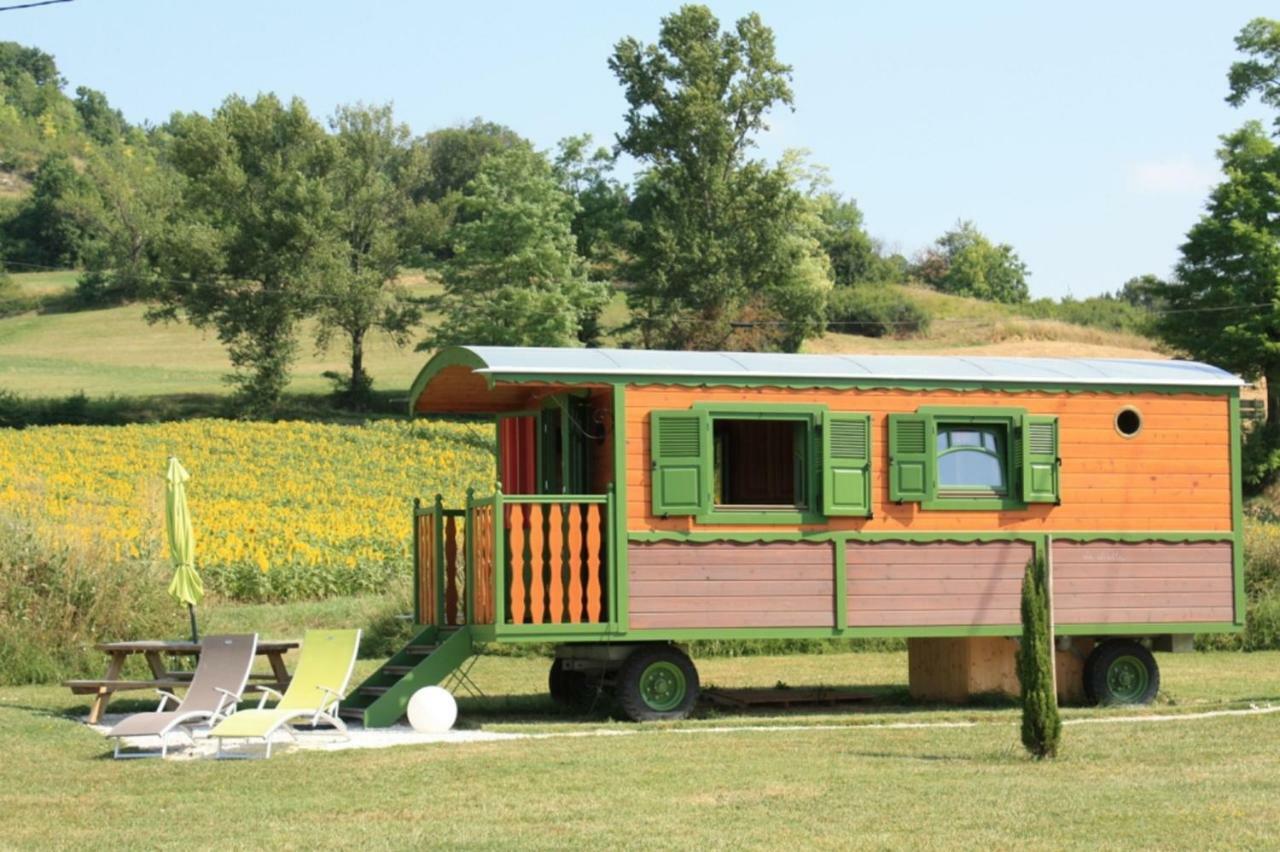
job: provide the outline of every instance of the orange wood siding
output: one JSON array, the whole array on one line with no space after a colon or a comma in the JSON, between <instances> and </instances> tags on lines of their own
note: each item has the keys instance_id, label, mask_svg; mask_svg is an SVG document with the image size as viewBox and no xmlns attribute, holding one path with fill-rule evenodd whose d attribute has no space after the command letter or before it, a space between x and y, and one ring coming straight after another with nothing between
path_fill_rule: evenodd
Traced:
<instances>
[{"instance_id":1,"label":"orange wood siding","mask_svg":"<svg viewBox=\"0 0 1280 852\"><path fill-rule=\"evenodd\" d=\"M1026 566L1035 551L1029 542L976 542L972 543L879 541L875 542L848 542L846 554L848 626L853 627L880 627L1007 625L1020 623L1020 591Z\"/></svg>"},{"instance_id":2,"label":"orange wood siding","mask_svg":"<svg viewBox=\"0 0 1280 852\"><path fill-rule=\"evenodd\" d=\"M871 414L873 435L872 518L835 518L804 529L933 532L962 531L1229 531L1231 527L1231 482L1229 400L1225 395L1079 392L1066 393L935 390L857 390L652 386L629 386L626 391L627 477L626 511L629 531L717 531L785 529L775 525L699 525L690 517L657 518L650 514L650 452L649 413L655 409L686 409L698 402L773 403L825 405L831 410ZM1061 457L1062 505L1035 504L1019 511L923 510L916 504L895 505L888 500L887 413L912 412L922 406L1006 406L1059 417ZM1113 427L1115 413L1128 404L1142 411L1143 429L1134 439L1123 439Z\"/></svg>"},{"instance_id":3,"label":"orange wood siding","mask_svg":"<svg viewBox=\"0 0 1280 852\"><path fill-rule=\"evenodd\" d=\"M730 627L834 627L834 561L831 543L784 542L740 544L725 542L706 543L632 543L628 549L630 624L632 629Z\"/></svg>"},{"instance_id":4,"label":"orange wood siding","mask_svg":"<svg viewBox=\"0 0 1280 852\"><path fill-rule=\"evenodd\" d=\"M1057 624L1228 622L1233 619L1232 542L1092 542L1054 541L1052 549L1054 610Z\"/></svg>"}]
</instances>

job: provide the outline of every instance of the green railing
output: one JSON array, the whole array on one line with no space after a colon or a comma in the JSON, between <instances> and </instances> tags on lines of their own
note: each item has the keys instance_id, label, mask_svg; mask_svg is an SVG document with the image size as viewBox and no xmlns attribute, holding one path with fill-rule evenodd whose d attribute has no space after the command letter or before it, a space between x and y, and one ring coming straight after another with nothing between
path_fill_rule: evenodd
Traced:
<instances>
[{"instance_id":1,"label":"green railing","mask_svg":"<svg viewBox=\"0 0 1280 852\"><path fill-rule=\"evenodd\" d=\"M494 495L478 499L469 491L465 509L446 509L440 496L428 507L415 500L415 616L418 623L444 626L493 625L506 632L528 627L543 631L559 626L605 624L611 622L615 586L612 530L615 522L615 495Z\"/></svg>"}]
</instances>

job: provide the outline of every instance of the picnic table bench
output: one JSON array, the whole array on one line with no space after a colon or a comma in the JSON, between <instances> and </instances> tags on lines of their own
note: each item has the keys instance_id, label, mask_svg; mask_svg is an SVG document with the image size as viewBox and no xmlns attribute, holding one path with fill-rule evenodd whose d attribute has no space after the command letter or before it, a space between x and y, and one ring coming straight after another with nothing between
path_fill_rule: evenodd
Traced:
<instances>
[{"instance_id":1,"label":"picnic table bench","mask_svg":"<svg viewBox=\"0 0 1280 852\"><path fill-rule=\"evenodd\" d=\"M88 719L90 724L96 724L104 713L112 695L117 692L158 689L169 690L188 686L193 672L169 670L166 656L199 656L202 647L199 642L144 640L102 643L95 646L108 655L108 662L104 677L97 679L80 679L63 681L77 695L94 694ZM281 692L287 687L291 677L284 661L284 654L300 646L298 641L258 641L257 654L267 657L271 668L271 674L252 674L245 692L258 691L264 686ZM143 654L152 674L152 679L123 679L121 675L128 657Z\"/></svg>"}]
</instances>

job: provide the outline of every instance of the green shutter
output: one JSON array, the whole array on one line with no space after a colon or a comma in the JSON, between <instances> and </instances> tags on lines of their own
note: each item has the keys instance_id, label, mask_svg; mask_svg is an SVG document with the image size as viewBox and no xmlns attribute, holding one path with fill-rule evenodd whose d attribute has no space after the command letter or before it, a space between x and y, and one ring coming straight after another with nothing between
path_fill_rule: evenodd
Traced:
<instances>
[{"instance_id":1,"label":"green shutter","mask_svg":"<svg viewBox=\"0 0 1280 852\"><path fill-rule=\"evenodd\" d=\"M831 516L869 516L871 512L870 485L871 437L869 415L826 412L824 416L822 443L822 504L824 514Z\"/></svg>"},{"instance_id":2,"label":"green shutter","mask_svg":"<svg viewBox=\"0 0 1280 852\"><path fill-rule=\"evenodd\" d=\"M650 416L650 430L652 461L651 499L653 515L695 515L709 509L710 467L710 445L708 419L702 412L684 411L653 411Z\"/></svg>"},{"instance_id":3,"label":"green shutter","mask_svg":"<svg viewBox=\"0 0 1280 852\"><path fill-rule=\"evenodd\" d=\"M930 448L930 423L928 415L906 414L890 414L888 418L890 465L890 499L896 502L919 502L927 498L929 489Z\"/></svg>"},{"instance_id":4,"label":"green shutter","mask_svg":"<svg viewBox=\"0 0 1280 852\"><path fill-rule=\"evenodd\" d=\"M1025 502L1060 503L1060 472L1058 420L1055 416L1024 415L1022 419L1022 432L1020 444L1020 460L1022 487L1022 497Z\"/></svg>"}]
</instances>

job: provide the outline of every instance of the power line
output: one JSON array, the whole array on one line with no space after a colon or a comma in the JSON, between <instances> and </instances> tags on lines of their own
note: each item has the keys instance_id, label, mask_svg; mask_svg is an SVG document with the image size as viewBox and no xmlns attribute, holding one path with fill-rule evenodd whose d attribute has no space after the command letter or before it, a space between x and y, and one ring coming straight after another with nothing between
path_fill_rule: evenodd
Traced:
<instances>
[{"instance_id":1,"label":"power line","mask_svg":"<svg viewBox=\"0 0 1280 852\"><path fill-rule=\"evenodd\" d=\"M32 2L23 4L0 7L0 12L7 11L33 8L61 3L68 3L74 0L39 0L39 2Z\"/></svg>"}]
</instances>

